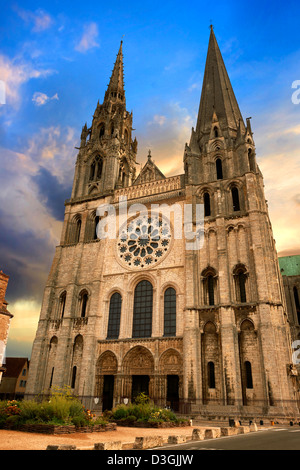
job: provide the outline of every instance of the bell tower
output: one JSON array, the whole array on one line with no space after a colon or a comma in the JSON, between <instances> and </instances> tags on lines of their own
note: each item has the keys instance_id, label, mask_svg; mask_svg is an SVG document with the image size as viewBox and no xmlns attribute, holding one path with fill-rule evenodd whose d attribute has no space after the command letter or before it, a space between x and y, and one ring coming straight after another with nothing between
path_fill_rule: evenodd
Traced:
<instances>
[{"instance_id":1,"label":"bell tower","mask_svg":"<svg viewBox=\"0 0 300 470\"><path fill-rule=\"evenodd\" d=\"M132 140L132 113L127 112L124 86L122 40L120 46L109 83L102 104L98 103L93 116L92 124L89 129L85 123L81 135L81 142L77 159L71 200L91 195L103 196L111 194L115 189L130 186L135 178L136 166L137 143L136 139Z\"/></svg>"}]
</instances>

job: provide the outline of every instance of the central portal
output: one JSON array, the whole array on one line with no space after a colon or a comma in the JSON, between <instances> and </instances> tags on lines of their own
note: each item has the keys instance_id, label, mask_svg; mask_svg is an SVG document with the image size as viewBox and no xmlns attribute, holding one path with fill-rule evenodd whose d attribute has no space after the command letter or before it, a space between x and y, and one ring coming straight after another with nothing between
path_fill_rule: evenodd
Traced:
<instances>
[{"instance_id":1,"label":"central portal","mask_svg":"<svg viewBox=\"0 0 300 470\"><path fill-rule=\"evenodd\" d=\"M133 375L132 378L132 392L131 397L133 402L137 396L141 393L143 393L149 396L149 383L150 379L148 375Z\"/></svg>"}]
</instances>

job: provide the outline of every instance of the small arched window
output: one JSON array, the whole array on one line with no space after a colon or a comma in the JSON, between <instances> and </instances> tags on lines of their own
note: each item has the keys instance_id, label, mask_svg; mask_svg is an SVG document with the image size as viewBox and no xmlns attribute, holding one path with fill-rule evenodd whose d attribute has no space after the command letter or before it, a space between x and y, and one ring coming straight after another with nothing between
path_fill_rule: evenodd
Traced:
<instances>
[{"instance_id":1,"label":"small arched window","mask_svg":"<svg viewBox=\"0 0 300 470\"><path fill-rule=\"evenodd\" d=\"M222 165L222 161L219 157L216 161L216 169L217 179L223 179L223 172Z\"/></svg>"},{"instance_id":2,"label":"small arched window","mask_svg":"<svg viewBox=\"0 0 300 470\"><path fill-rule=\"evenodd\" d=\"M237 302L239 302L243 303L247 302L247 292L246 288L247 278L246 267L242 265L239 265L235 270L234 274L236 286L236 298Z\"/></svg>"},{"instance_id":3,"label":"small arched window","mask_svg":"<svg viewBox=\"0 0 300 470\"><path fill-rule=\"evenodd\" d=\"M238 275L238 279L240 298L240 302L245 302L247 301L246 296L246 274L242 272L241 271Z\"/></svg>"},{"instance_id":4,"label":"small arched window","mask_svg":"<svg viewBox=\"0 0 300 470\"><path fill-rule=\"evenodd\" d=\"M120 294L118 293L114 293L111 297L110 301L109 312L109 317L107 335L107 339L117 339L119 336L120 326L121 312L122 298Z\"/></svg>"},{"instance_id":5,"label":"small arched window","mask_svg":"<svg viewBox=\"0 0 300 470\"><path fill-rule=\"evenodd\" d=\"M216 302L216 297L215 293L216 287L216 275L215 271L211 268L209 269L204 271L202 275L203 289L203 296L205 305L214 306Z\"/></svg>"},{"instance_id":6,"label":"small arched window","mask_svg":"<svg viewBox=\"0 0 300 470\"><path fill-rule=\"evenodd\" d=\"M60 295L59 302L59 317L62 318L64 317L65 308L66 300L66 292L64 292Z\"/></svg>"},{"instance_id":7,"label":"small arched window","mask_svg":"<svg viewBox=\"0 0 300 470\"><path fill-rule=\"evenodd\" d=\"M88 297L88 293L85 291L83 291L80 295L80 315L83 319L86 316L87 312Z\"/></svg>"},{"instance_id":8,"label":"small arched window","mask_svg":"<svg viewBox=\"0 0 300 470\"><path fill-rule=\"evenodd\" d=\"M81 218L79 218L76 222L74 242L77 243L79 243L80 239L81 229Z\"/></svg>"},{"instance_id":9,"label":"small arched window","mask_svg":"<svg viewBox=\"0 0 300 470\"><path fill-rule=\"evenodd\" d=\"M214 128L214 134L215 138L218 138L219 135L218 128L216 125Z\"/></svg>"},{"instance_id":10,"label":"small arched window","mask_svg":"<svg viewBox=\"0 0 300 470\"><path fill-rule=\"evenodd\" d=\"M204 194L204 216L210 216L211 214L210 193L206 192Z\"/></svg>"},{"instance_id":11,"label":"small arched window","mask_svg":"<svg viewBox=\"0 0 300 470\"><path fill-rule=\"evenodd\" d=\"M208 275L207 279L208 297L208 304L212 306L215 304L214 293L214 279L212 275Z\"/></svg>"},{"instance_id":12,"label":"small arched window","mask_svg":"<svg viewBox=\"0 0 300 470\"><path fill-rule=\"evenodd\" d=\"M100 127L99 133L99 137L100 139L104 136L105 132L105 127L103 123Z\"/></svg>"},{"instance_id":13,"label":"small arched window","mask_svg":"<svg viewBox=\"0 0 300 470\"><path fill-rule=\"evenodd\" d=\"M213 362L208 362L208 388L214 389L215 387L215 367Z\"/></svg>"},{"instance_id":14,"label":"small arched window","mask_svg":"<svg viewBox=\"0 0 300 470\"><path fill-rule=\"evenodd\" d=\"M171 288L167 288L164 294L164 336L176 336L176 293L175 289L170 287Z\"/></svg>"},{"instance_id":15,"label":"small arched window","mask_svg":"<svg viewBox=\"0 0 300 470\"><path fill-rule=\"evenodd\" d=\"M237 187L233 187L231 190L232 198L233 210L236 211L240 211L240 204L239 195L239 191Z\"/></svg>"},{"instance_id":16,"label":"small arched window","mask_svg":"<svg viewBox=\"0 0 300 470\"><path fill-rule=\"evenodd\" d=\"M248 361L246 361L245 364L246 383L246 388L251 389L253 389L252 369L251 365L252 364Z\"/></svg>"}]
</instances>

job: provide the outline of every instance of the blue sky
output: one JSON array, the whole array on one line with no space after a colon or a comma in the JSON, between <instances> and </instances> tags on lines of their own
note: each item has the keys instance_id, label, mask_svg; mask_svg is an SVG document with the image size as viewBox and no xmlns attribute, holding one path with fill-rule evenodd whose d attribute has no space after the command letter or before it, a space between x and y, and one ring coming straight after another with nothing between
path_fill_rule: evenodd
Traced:
<instances>
[{"instance_id":1,"label":"blue sky","mask_svg":"<svg viewBox=\"0 0 300 470\"><path fill-rule=\"evenodd\" d=\"M37 324L43 291L56 246L59 242L65 199L70 196L76 153L82 127L86 121L89 127L98 99L102 102L122 37L123 42L127 110L133 111L135 134L138 141L138 162L143 163L150 147L155 162L167 176L181 173L184 144L189 141L191 129L196 123L209 36L209 25L213 23L216 36L244 118L251 116L259 164L265 179L265 189L279 254L300 254L299 236L300 224L299 156L300 150L300 106L292 103L292 83L300 78L300 65L299 7L295 1L281 2L195 1L186 3L175 1L114 2L92 1L14 1L1 4L1 21L0 80L5 83L6 101L0 109L0 269L11 276L7 293L10 311L14 314L7 349L8 356L29 356Z\"/></svg>"}]
</instances>

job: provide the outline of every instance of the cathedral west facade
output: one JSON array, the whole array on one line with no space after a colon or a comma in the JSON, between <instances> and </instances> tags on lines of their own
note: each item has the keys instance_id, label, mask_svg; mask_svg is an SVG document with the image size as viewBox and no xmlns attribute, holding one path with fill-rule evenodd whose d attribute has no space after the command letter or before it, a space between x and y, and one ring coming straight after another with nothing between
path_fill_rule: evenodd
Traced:
<instances>
[{"instance_id":1,"label":"cathedral west facade","mask_svg":"<svg viewBox=\"0 0 300 470\"><path fill-rule=\"evenodd\" d=\"M71 198L65 202L65 215L60 244L57 248L46 287L37 331L32 353L27 396L50 392L51 387L67 385L92 408L103 410L134 399L139 392L145 392L160 406L169 405L178 412L210 416L230 414L284 416L298 413L295 370L292 363L291 341L277 256L264 191L263 178L258 166L250 119L243 119L212 28L211 29L197 124L183 154L184 174L166 178L153 161L150 153L140 173L136 175L137 139L132 137L133 115L127 111L123 79L123 57L121 44L103 103L97 105L91 127L83 126ZM172 216L169 226L160 212L149 215L139 213L124 220L119 202L126 199L128 211L137 203L150 209L154 204L180 207L183 213L187 205L193 208L193 228L197 204L204 208L203 247L190 250L184 238L175 236L179 221ZM98 227L105 217L97 209L104 204L114 209L117 225L116 237L99 237Z\"/></svg>"}]
</instances>

